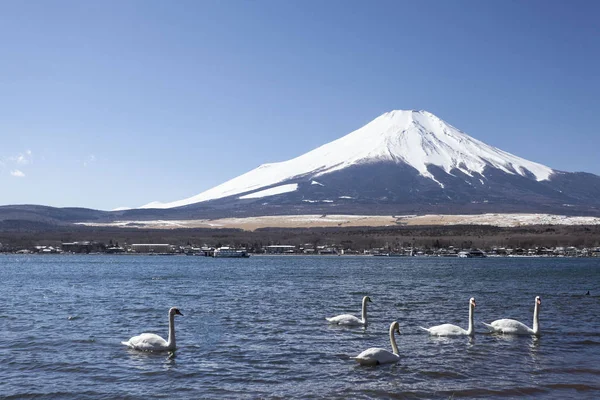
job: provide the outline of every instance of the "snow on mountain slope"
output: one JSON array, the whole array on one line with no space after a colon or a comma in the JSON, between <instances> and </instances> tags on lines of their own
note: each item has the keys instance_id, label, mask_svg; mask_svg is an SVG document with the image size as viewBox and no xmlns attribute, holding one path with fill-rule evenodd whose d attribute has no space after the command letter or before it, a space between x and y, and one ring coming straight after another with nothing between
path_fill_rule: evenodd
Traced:
<instances>
[{"instance_id":1,"label":"snow on mountain slope","mask_svg":"<svg viewBox=\"0 0 600 400\"><path fill-rule=\"evenodd\" d=\"M168 203L152 202L140 208L172 208L244 193L261 189L300 176L308 176L312 178L358 164L384 161L410 165L424 177L434 180L443 187L427 169L428 165L436 165L449 174L453 169L457 169L471 176L475 173L482 174L487 165L511 174L534 177L538 181L548 180L554 172L551 168L513 155L475 139L450 125L427 111L396 110L383 114L363 127L343 137L293 159L283 162L262 165L257 168L195 196L185 199Z\"/></svg>"},{"instance_id":2,"label":"snow on mountain slope","mask_svg":"<svg viewBox=\"0 0 600 400\"><path fill-rule=\"evenodd\" d=\"M263 190L239 197L241 199L261 198L294 191L298 189L298 184L288 184L279 186Z\"/></svg>"}]
</instances>

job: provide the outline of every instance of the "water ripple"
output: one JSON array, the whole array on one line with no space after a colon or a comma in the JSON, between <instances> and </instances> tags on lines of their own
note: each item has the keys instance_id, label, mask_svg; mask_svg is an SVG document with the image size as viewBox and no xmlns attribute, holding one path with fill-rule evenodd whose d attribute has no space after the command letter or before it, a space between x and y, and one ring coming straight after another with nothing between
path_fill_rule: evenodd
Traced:
<instances>
[{"instance_id":1,"label":"water ripple","mask_svg":"<svg viewBox=\"0 0 600 400\"><path fill-rule=\"evenodd\" d=\"M600 282L600 259L457 259L358 257L252 257L246 260L227 260L197 257L95 256L7 256L0 258L2 271L0 323L0 379L3 399L157 399L222 398L311 399L434 398L599 397L600 321L600 297L581 295L583 288L598 293L600 289L589 282ZM142 353L126 349L120 342L145 331L168 336L166 311L176 304L185 316L176 318L178 349L175 353ZM490 335L481 323L500 318L516 318L530 325L535 294L544 298L541 316L542 337ZM349 358L370 347L390 348L388 329L391 321L399 320L402 332L397 338L401 358L399 364L363 368ZM435 338L417 327L451 322L466 328L469 297L476 297L475 338ZM341 313L360 315L360 302L363 295L370 295L368 328L328 326L324 318Z\"/></svg>"}]
</instances>

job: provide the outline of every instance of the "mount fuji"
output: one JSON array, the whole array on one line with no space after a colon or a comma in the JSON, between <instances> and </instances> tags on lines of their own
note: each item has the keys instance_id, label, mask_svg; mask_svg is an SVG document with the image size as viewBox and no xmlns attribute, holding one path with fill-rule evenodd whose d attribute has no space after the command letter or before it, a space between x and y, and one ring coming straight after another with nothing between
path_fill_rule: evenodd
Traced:
<instances>
[{"instance_id":1,"label":"mount fuji","mask_svg":"<svg viewBox=\"0 0 600 400\"><path fill-rule=\"evenodd\" d=\"M190 198L166 203L153 202L131 212L141 215L149 213L189 216L241 216L321 213L376 214L390 214L514 212L538 212L574 215L600 215L600 177L592 174L563 172L513 155L475 139L427 111L397 110L383 114L361 128L296 158L283 162L266 164Z\"/></svg>"},{"instance_id":2,"label":"mount fuji","mask_svg":"<svg viewBox=\"0 0 600 400\"><path fill-rule=\"evenodd\" d=\"M600 177L589 173L560 171L516 156L484 143L468 135L429 112L397 110L383 114L361 128L298 157L284 162L266 164L190 198L166 203L152 202L140 208L108 212L79 208L56 208L30 205L0 206L0 226L23 220L46 224L69 224L77 222L93 222L193 220L238 217L309 215L397 216L434 214L451 215L461 214L516 213L600 217Z\"/></svg>"}]
</instances>

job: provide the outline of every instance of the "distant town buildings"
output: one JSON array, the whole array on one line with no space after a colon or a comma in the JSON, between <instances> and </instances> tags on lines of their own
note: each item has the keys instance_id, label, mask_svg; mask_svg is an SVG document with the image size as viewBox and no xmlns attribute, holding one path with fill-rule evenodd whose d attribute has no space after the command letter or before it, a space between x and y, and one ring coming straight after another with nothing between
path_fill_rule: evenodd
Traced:
<instances>
[{"instance_id":1,"label":"distant town buildings","mask_svg":"<svg viewBox=\"0 0 600 400\"><path fill-rule=\"evenodd\" d=\"M12 248L0 245L0 252L6 253L45 254L96 254L100 253L113 254L149 254L172 255L221 256L225 254L238 255L260 254L271 255L356 255L393 257L410 256L471 258L484 257L600 257L600 247L588 248L579 248L570 246L519 248L493 246L487 249L471 248L460 248L452 246L436 248L410 246L394 248L388 247L382 247L363 249L354 249L348 246L333 244L316 245L308 243L303 245L282 244L268 245L250 249L245 247L227 246L211 246L206 244L199 246L190 244L183 246L165 243L137 243L120 245L112 242L107 245L103 243L94 241L63 242L60 246L42 245L36 245L29 248Z\"/></svg>"}]
</instances>

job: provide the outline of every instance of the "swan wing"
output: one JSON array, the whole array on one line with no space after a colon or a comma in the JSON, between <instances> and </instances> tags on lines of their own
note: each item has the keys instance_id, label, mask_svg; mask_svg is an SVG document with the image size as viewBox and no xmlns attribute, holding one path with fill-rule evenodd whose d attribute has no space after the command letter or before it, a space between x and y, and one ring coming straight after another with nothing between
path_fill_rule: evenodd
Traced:
<instances>
[{"instance_id":1,"label":"swan wing","mask_svg":"<svg viewBox=\"0 0 600 400\"><path fill-rule=\"evenodd\" d=\"M486 326L491 333L496 332L496 328L492 325L484 322L481 323Z\"/></svg>"},{"instance_id":2,"label":"swan wing","mask_svg":"<svg viewBox=\"0 0 600 400\"><path fill-rule=\"evenodd\" d=\"M343 325L364 325L364 322L360 319L353 315L347 314L342 314L344 315L333 316L335 317L326 318L327 321L332 324Z\"/></svg>"},{"instance_id":3,"label":"swan wing","mask_svg":"<svg viewBox=\"0 0 600 400\"><path fill-rule=\"evenodd\" d=\"M506 334L525 335L534 334L533 330L528 327L524 324L516 320L510 319L501 319L492 322L490 325L486 324L486 326L493 328L494 332L498 332Z\"/></svg>"},{"instance_id":4,"label":"swan wing","mask_svg":"<svg viewBox=\"0 0 600 400\"><path fill-rule=\"evenodd\" d=\"M440 325L427 328L421 328L428 331L431 335L444 336L453 336L466 335L467 331L460 327L452 324L444 324Z\"/></svg>"},{"instance_id":5,"label":"swan wing","mask_svg":"<svg viewBox=\"0 0 600 400\"><path fill-rule=\"evenodd\" d=\"M150 333L145 333L131 338L126 342L121 343L131 348L138 350L147 351L166 350L168 346L166 341L158 335Z\"/></svg>"},{"instance_id":6,"label":"swan wing","mask_svg":"<svg viewBox=\"0 0 600 400\"><path fill-rule=\"evenodd\" d=\"M399 360L399 356L382 348L369 348L361 353L355 357L350 357L362 365L375 365L389 363L397 362Z\"/></svg>"}]
</instances>

